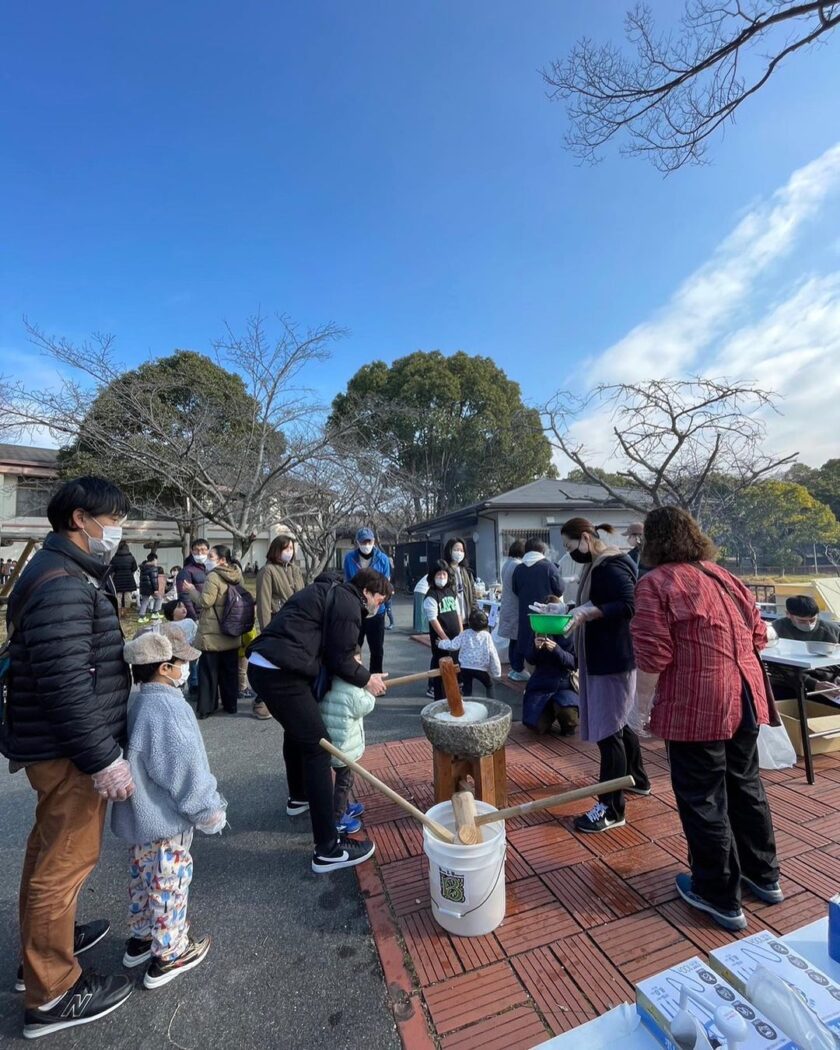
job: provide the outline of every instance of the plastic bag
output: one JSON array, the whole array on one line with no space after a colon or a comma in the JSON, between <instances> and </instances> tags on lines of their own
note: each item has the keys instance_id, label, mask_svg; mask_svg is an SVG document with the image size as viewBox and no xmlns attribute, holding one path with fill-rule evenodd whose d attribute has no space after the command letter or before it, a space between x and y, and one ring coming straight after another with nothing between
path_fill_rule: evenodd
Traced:
<instances>
[{"instance_id":1,"label":"plastic bag","mask_svg":"<svg viewBox=\"0 0 840 1050\"><path fill-rule=\"evenodd\" d=\"M761 725L759 729L758 742L759 765L761 769L784 769L795 765L797 760L796 753L784 726Z\"/></svg>"}]
</instances>

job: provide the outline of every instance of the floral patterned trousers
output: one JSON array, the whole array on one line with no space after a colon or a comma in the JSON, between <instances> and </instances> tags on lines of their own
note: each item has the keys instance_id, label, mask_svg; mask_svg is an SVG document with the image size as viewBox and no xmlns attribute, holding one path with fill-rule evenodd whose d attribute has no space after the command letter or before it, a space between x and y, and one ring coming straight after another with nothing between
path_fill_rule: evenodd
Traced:
<instances>
[{"instance_id":1,"label":"floral patterned trousers","mask_svg":"<svg viewBox=\"0 0 840 1050\"><path fill-rule=\"evenodd\" d=\"M194 833L191 829L172 838L136 845L129 847L129 921L130 937L152 941L152 954L165 962L178 958L187 948L189 925L187 918L188 891L192 879L193 865L190 849Z\"/></svg>"}]
</instances>

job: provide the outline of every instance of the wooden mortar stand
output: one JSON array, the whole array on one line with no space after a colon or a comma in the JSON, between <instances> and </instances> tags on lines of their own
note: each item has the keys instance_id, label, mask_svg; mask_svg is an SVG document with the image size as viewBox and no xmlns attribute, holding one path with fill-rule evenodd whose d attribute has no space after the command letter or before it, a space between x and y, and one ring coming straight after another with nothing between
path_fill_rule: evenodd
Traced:
<instances>
[{"instance_id":1,"label":"wooden mortar stand","mask_svg":"<svg viewBox=\"0 0 840 1050\"><path fill-rule=\"evenodd\" d=\"M453 755L433 749L433 762L435 804L450 801L458 789L459 782L469 776L475 784L475 798L493 805L498 809L507 804L507 784L505 750L503 745L494 754L486 756L465 756ZM438 662L450 712L455 717L464 717L463 699L457 677L458 669L451 658L445 657Z\"/></svg>"}]
</instances>

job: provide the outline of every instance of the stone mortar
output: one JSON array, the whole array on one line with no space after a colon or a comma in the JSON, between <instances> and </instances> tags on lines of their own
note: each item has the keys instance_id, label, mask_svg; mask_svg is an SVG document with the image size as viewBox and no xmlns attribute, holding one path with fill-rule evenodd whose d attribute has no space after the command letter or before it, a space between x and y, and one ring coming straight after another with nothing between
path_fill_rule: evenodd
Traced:
<instances>
[{"instance_id":1,"label":"stone mortar","mask_svg":"<svg viewBox=\"0 0 840 1050\"><path fill-rule=\"evenodd\" d=\"M421 709L421 722L424 733L434 747L447 754L469 756L484 756L492 754L504 745L510 730L513 710L506 703L481 697L464 697L465 700L472 700L487 706L488 718L480 722L462 723L455 721L441 721L434 716L439 712L448 711L448 703L444 700L432 702Z\"/></svg>"}]
</instances>

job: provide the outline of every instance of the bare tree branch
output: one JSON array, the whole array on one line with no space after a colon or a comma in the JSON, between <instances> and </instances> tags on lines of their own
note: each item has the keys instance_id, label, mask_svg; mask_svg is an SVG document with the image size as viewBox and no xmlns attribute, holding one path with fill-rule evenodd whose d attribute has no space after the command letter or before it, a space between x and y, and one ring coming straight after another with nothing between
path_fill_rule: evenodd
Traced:
<instances>
[{"instance_id":1,"label":"bare tree branch","mask_svg":"<svg viewBox=\"0 0 840 1050\"><path fill-rule=\"evenodd\" d=\"M776 409L777 396L752 384L696 376L686 380L655 380L644 383L601 385L583 400L560 393L542 411L547 433L555 448L574 463L589 481L603 488L606 498L643 514L653 506L678 505L700 518L711 499L719 509L752 485L795 460L796 454L779 457L765 454L767 429L757 410ZM625 489L605 479L584 446L573 438L573 424L585 412L604 411L613 437L612 453L617 460L617 472L629 480ZM724 475L728 479L724 492L714 481Z\"/></svg>"},{"instance_id":2,"label":"bare tree branch","mask_svg":"<svg viewBox=\"0 0 840 1050\"><path fill-rule=\"evenodd\" d=\"M678 33L657 34L650 8L638 3L626 16L625 34L636 55L630 58L615 44L596 44L585 38L578 41L566 59L553 61L542 73L551 100L567 100L571 128L566 137L569 148L582 159L594 160L603 146L622 132L626 137L621 151L629 155L647 155L661 172L673 172L687 163L703 161L708 138L734 118L739 107L764 86L786 57L819 41L840 24L840 2L793 2L789 0L687 0Z\"/></svg>"}]
</instances>

